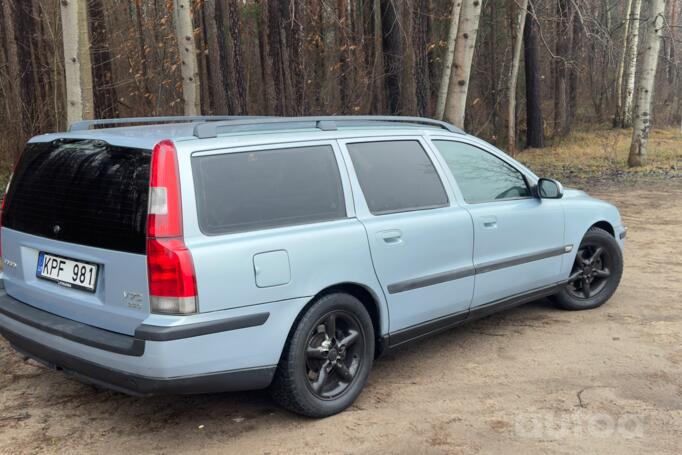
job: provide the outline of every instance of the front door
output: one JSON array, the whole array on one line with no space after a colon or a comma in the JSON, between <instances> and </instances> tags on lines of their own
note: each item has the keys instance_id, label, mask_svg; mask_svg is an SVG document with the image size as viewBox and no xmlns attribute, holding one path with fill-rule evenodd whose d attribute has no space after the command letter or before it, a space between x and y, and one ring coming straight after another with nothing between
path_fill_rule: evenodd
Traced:
<instances>
[{"instance_id":1,"label":"front door","mask_svg":"<svg viewBox=\"0 0 682 455\"><path fill-rule=\"evenodd\" d=\"M506 299L512 296L543 288L559 281L563 255L571 249L564 244L564 212L561 200L541 199L534 197L525 175L503 158L472 144L449 140L433 140L451 172L474 223L474 248L473 259L476 272L475 289L472 308Z\"/></svg>"}]
</instances>

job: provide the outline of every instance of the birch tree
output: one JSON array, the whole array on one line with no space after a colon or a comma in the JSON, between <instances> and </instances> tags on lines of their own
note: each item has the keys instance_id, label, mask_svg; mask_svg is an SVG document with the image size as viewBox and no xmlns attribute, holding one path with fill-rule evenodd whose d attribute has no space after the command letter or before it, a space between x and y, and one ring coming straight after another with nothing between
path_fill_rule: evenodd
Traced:
<instances>
[{"instance_id":1,"label":"birch tree","mask_svg":"<svg viewBox=\"0 0 682 455\"><path fill-rule=\"evenodd\" d=\"M466 104L472 65L476 43L479 22L481 11L481 0L464 0L462 6L455 51L453 72L450 78L444 118L460 128L464 127Z\"/></svg>"},{"instance_id":2,"label":"birch tree","mask_svg":"<svg viewBox=\"0 0 682 455\"><path fill-rule=\"evenodd\" d=\"M625 87L623 103L622 122L622 128L628 128L632 126L633 112L633 107L635 88L635 79L637 64L637 58L639 43L640 16L641 12L642 0L634 0L633 8L630 13L630 38L627 51L625 77Z\"/></svg>"},{"instance_id":3,"label":"birch tree","mask_svg":"<svg viewBox=\"0 0 682 455\"><path fill-rule=\"evenodd\" d=\"M626 58L628 50L628 44L630 25L630 21L629 19L633 5L633 0L628 0L628 1L625 11L625 17L623 21L623 39L622 37L623 48L620 57L616 80L615 97L616 106L613 127L622 127L623 105L623 81L625 69Z\"/></svg>"},{"instance_id":4,"label":"birch tree","mask_svg":"<svg viewBox=\"0 0 682 455\"><path fill-rule=\"evenodd\" d=\"M193 23L192 21L191 0L174 0L175 26L176 35L181 61L181 67L184 107L184 114L190 116L199 114L201 110L200 103L200 83Z\"/></svg>"},{"instance_id":5,"label":"birch tree","mask_svg":"<svg viewBox=\"0 0 682 455\"><path fill-rule=\"evenodd\" d=\"M451 72L453 64L455 52L455 47L457 38L462 2L461 0L453 0L447 43L447 47L443 65L441 80L439 88L435 115L437 119L442 120L444 115L450 80Z\"/></svg>"},{"instance_id":6,"label":"birch tree","mask_svg":"<svg viewBox=\"0 0 682 455\"><path fill-rule=\"evenodd\" d=\"M88 30L88 24L86 0L62 0L60 3L63 34L63 44L65 67L67 114L67 123L71 123L86 119L92 119L94 115L93 84L91 60Z\"/></svg>"},{"instance_id":7,"label":"birch tree","mask_svg":"<svg viewBox=\"0 0 682 455\"><path fill-rule=\"evenodd\" d=\"M524 31L528 6L528 0L522 0L519 6L519 11L515 18L512 31L513 43L513 53L508 82L508 153L513 156L516 152L516 92L522 45L523 41L522 38ZM512 7L516 3L512 0Z\"/></svg>"},{"instance_id":8,"label":"birch tree","mask_svg":"<svg viewBox=\"0 0 682 455\"><path fill-rule=\"evenodd\" d=\"M648 29L648 44L643 56L643 62L640 77L637 88L637 102L634 120L633 134L628 163L630 167L646 165L648 139L651 128L651 112L656 74L665 21L665 0L651 0L651 18L647 21Z\"/></svg>"}]
</instances>

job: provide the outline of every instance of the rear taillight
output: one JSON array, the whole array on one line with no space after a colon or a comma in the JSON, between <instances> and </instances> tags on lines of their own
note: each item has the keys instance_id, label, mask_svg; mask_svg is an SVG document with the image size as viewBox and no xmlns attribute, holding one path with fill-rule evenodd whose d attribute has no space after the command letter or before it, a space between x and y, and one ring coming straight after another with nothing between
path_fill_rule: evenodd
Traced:
<instances>
[{"instance_id":1,"label":"rear taillight","mask_svg":"<svg viewBox=\"0 0 682 455\"><path fill-rule=\"evenodd\" d=\"M5 190L0 201L0 233L4 223L3 222L3 216L5 209L5 204L10 185L14 174L12 173L9 177ZM2 238L0 234L0 261L2 258ZM15 171L17 163L15 163L14 167Z\"/></svg>"},{"instance_id":2,"label":"rear taillight","mask_svg":"<svg viewBox=\"0 0 682 455\"><path fill-rule=\"evenodd\" d=\"M182 211L179 174L176 149L171 141L163 141L155 146L152 155L147 232L147 257L151 312L166 314L191 314L197 312L197 291L195 273L191 254L184 243L182 225Z\"/></svg>"}]
</instances>

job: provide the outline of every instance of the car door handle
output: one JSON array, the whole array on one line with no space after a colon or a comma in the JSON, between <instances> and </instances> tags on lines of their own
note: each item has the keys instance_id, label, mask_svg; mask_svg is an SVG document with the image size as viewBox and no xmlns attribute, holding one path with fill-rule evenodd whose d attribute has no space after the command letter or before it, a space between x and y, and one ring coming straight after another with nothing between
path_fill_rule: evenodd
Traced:
<instances>
[{"instance_id":1,"label":"car door handle","mask_svg":"<svg viewBox=\"0 0 682 455\"><path fill-rule=\"evenodd\" d=\"M402 243L402 233L400 230L395 229L391 230L382 231L378 233L381 238L385 243L390 245L394 245Z\"/></svg>"},{"instance_id":2,"label":"car door handle","mask_svg":"<svg viewBox=\"0 0 682 455\"><path fill-rule=\"evenodd\" d=\"M493 229L497 228L497 218L495 217L486 217L482 218L483 227L487 229Z\"/></svg>"}]
</instances>

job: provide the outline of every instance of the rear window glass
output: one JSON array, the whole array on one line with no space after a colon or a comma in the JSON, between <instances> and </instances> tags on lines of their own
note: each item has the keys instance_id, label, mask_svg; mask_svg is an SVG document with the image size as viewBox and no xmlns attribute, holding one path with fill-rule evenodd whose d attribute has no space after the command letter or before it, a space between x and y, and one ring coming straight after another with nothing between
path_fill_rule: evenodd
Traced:
<instances>
[{"instance_id":1,"label":"rear window glass","mask_svg":"<svg viewBox=\"0 0 682 455\"><path fill-rule=\"evenodd\" d=\"M433 164L418 141L384 141L380 142L355 143L347 145L358 179L370 211L376 215L441 207L448 205L448 200L445 190Z\"/></svg>"},{"instance_id":2,"label":"rear window glass","mask_svg":"<svg viewBox=\"0 0 682 455\"><path fill-rule=\"evenodd\" d=\"M3 217L3 226L26 233L66 242L108 249L144 254L146 247L146 224L150 171L151 151L111 146L101 141L79 140L63 140L47 143L36 143L28 145L16 168L7 197Z\"/></svg>"},{"instance_id":3,"label":"rear window glass","mask_svg":"<svg viewBox=\"0 0 682 455\"><path fill-rule=\"evenodd\" d=\"M346 217L345 204L339 171L331 145L316 146L256 151L194 157L192 161L200 229L207 234L219 234L333 220Z\"/></svg>"}]
</instances>

